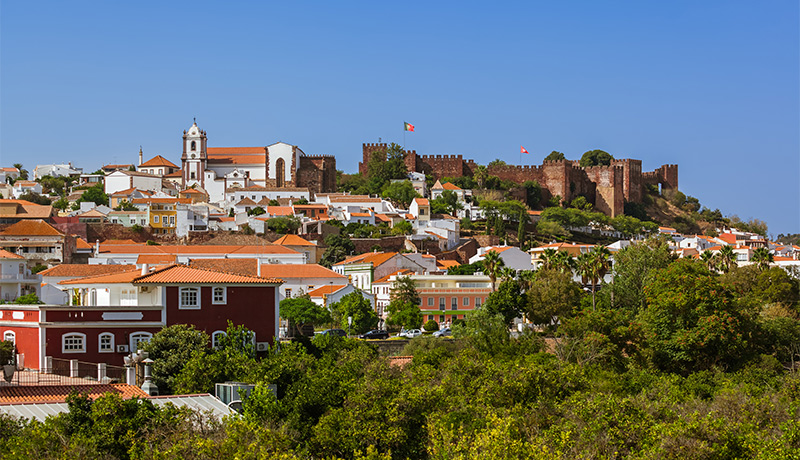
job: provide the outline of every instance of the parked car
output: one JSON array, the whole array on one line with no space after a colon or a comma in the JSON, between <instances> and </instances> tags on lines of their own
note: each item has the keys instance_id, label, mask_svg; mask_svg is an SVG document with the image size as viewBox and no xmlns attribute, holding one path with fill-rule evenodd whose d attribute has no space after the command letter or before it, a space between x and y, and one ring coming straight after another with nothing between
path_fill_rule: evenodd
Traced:
<instances>
[{"instance_id":1,"label":"parked car","mask_svg":"<svg viewBox=\"0 0 800 460\"><path fill-rule=\"evenodd\" d=\"M347 332L342 329L328 329L320 333L323 335L331 335L343 337L347 336Z\"/></svg>"},{"instance_id":2,"label":"parked car","mask_svg":"<svg viewBox=\"0 0 800 460\"><path fill-rule=\"evenodd\" d=\"M403 337L411 339L419 336L422 335L422 331L419 329L411 329L407 330L403 329L398 335L399 337Z\"/></svg>"},{"instance_id":3,"label":"parked car","mask_svg":"<svg viewBox=\"0 0 800 460\"><path fill-rule=\"evenodd\" d=\"M449 327L445 327L433 333L434 338L435 337L440 337L451 336L452 334L451 330Z\"/></svg>"},{"instance_id":4,"label":"parked car","mask_svg":"<svg viewBox=\"0 0 800 460\"><path fill-rule=\"evenodd\" d=\"M360 339L389 339L389 333L385 330L372 330L368 332L360 335L359 336Z\"/></svg>"}]
</instances>

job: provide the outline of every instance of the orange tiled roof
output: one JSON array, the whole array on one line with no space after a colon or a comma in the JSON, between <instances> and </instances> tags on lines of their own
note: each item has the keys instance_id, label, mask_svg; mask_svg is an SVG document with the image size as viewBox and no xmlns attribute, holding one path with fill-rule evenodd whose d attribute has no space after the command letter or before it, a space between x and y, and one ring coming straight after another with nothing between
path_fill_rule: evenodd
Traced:
<instances>
[{"instance_id":1,"label":"orange tiled roof","mask_svg":"<svg viewBox=\"0 0 800 460\"><path fill-rule=\"evenodd\" d=\"M717 238L727 243L727 244L734 245L736 244L736 235L731 233L723 233L717 236Z\"/></svg>"},{"instance_id":2,"label":"orange tiled roof","mask_svg":"<svg viewBox=\"0 0 800 460\"><path fill-rule=\"evenodd\" d=\"M406 269L402 269L393 272L388 275L381 278L373 282L373 284L376 284L388 282L392 276L400 276L413 275L414 273L413 271Z\"/></svg>"},{"instance_id":3,"label":"orange tiled roof","mask_svg":"<svg viewBox=\"0 0 800 460\"><path fill-rule=\"evenodd\" d=\"M177 256L173 254L140 254L137 259L136 264L171 264L177 262Z\"/></svg>"},{"instance_id":4,"label":"orange tiled roof","mask_svg":"<svg viewBox=\"0 0 800 460\"><path fill-rule=\"evenodd\" d=\"M143 276L138 277L133 284L212 284L281 284L284 280L277 278L270 278L264 277L262 272L262 277L251 276L197 268L184 265L173 265L156 270Z\"/></svg>"},{"instance_id":5,"label":"orange tiled roof","mask_svg":"<svg viewBox=\"0 0 800 460\"><path fill-rule=\"evenodd\" d=\"M77 216L75 216L79 218L84 217L100 217L104 218L105 216L106 215L100 212L95 209L94 209L87 211Z\"/></svg>"},{"instance_id":6,"label":"orange tiled roof","mask_svg":"<svg viewBox=\"0 0 800 460\"><path fill-rule=\"evenodd\" d=\"M34 220L20 221L11 225L1 232L0 235L7 236L63 236L63 234L51 225L43 221L44 220Z\"/></svg>"},{"instance_id":7,"label":"orange tiled roof","mask_svg":"<svg viewBox=\"0 0 800 460\"><path fill-rule=\"evenodd\" d=\"M86 393L90 399L95 399L107 393L116 393L124 399L139 398L147 398L148 396L141 388L131 385L119 383L115 384L62 385L24 386L8 386L0 387L0 404L21 403L63 403L72 392Z\"/></svg>"},{"instance_id":8,"label":"orange tiled roof","mask_svg":"<svg viewBox=\"0 0 800 460\"><path fill-rule=\"evenodd\" d=\"M127 254L157 253L168 254L186 255L199 254L217 254L221 255L230 254L298 254L298 252L284 246L264 242L264 245L161 245L127 244L111 244L101 243L100 248L100 253Z\"/></svg>"},{"instance_id":9,"label":"orange tiled roof","mask_svg":"<svg viewBox=\"0 0 800 460\"><path fill-rule=\"evenodd\" d=\"M441 268L448 269L452 267L460 266L461 265L458 261L450 260L437 260L437 265Z\"/></svg>"},{"instance_id":10,"label":"orange tiled roof","mask_svg":"<svg viewBox=\"0 0 800 460\"><path fill-rule=\"evenodd\" d=\"M343 289L347 285L325 285L311 291L307 293L311 297L321 297L324 295L329 295Z\"/></svg>"},{"instance_id":11,"label":"orange tiled roof","mask_svg":"<svg viewBox=\"0 0 800 460\"><path fill-rule=\"evenodd\" d=\"M16 218L29 219L48 219L53 213L53 209L51 205L41 205L22 200L10 200L0 199L0 215L5 216L12 216Z\"/></svg>"},{"instance_id":12,"label":"orange tiled roof","mask_svg":"<svg viewBox=\"0 0 800 460\"><path fill-rule=\"evenodd\" d=\"M258 260L254 258L239 258L235 259L217 258L194 259L190 261L189 266L195 268L210 270L221 271L238 274L252 276L257 276L258 271Z\"/></svg>"},{"instance_id":13,"label":"orange tiled roof","mask_svg":"<svg viewBox=\"0 0 800 460\"><path fill-rule=\"evenodd\" d=\"M181 192L181 193L192 194L198 194L203 195L204 193L196 189L192 188L189 188L182 191Z\"/></svg>"},{"instance_id":14,"label":"orange tiled roof","mask_svg":"<svg viewBox=\"0 0 800 460\"><path fill-rule=\"evenodd\" d=\"M419 207L420 206L429 206L429 200L424 198L414 198L414 201L416 201Z\"/></svg>"},{"instance_id":15,"label":"orange tiled roof","mask_svg":"<svg viewBox=\"0 0 800 460\"><path fill-rule=\"evenodd\" d=\"M141 276L141 271L135 267L126 271L97 275L89 275L79 278L60 281L58 284L63 285L103 284L123 284L132 283L137 277Z\"/></svg>"},{"instance_id":16,"label":"orange tiled roof","mask_svg":"<svg viewBox=\"0 0 800 460\"><path fill-rule=\"evenodd\" d=\"M183 173L181 170L177 170L175 171L170 173L163 176L164 177L182 177Z\"/></svg>"},{"instance_id":17,"label":"orange tiled roof","mask_svg":"<svg viewBox=\"0 0 800 460\"><path fill-rule=\"evenodd\" d=\"M168 160L160 155L158 155L140 165L140 167L157 167L164 166L178 169L178 166Z\"/></svg>"},{"instance_id":18,"label":"orange tiled roof","mask_svg":"<svg viewBox=\"0 0 800 460\"><path fill-rule=\"evenodd\" d=\"M378 220L382 222L388 222L386 223L393 221L385 214L375 214L376 221L377 220Z\"/></svg>"},{"instance_id":19,"label":"orange tiled roof","mask_svg":"<svg viewBox=\"0 0 800 460\"><path fill-rule=\"evenodd\" d=\"M257 203L251 199L246 197L245 197L237 203L236 204L235 206L239 206L256 205Z\"/></svg>"},{"instance_id":20,"label":"orange tiled roof","mask_svg":"<svg viewBox=\"0 0 800 460\"><path fill-rule=\"evenodd\" d=\"M261 277L279 277L284 279L297 278L337 278L346 279L346 277L318 264L262 264L261 269Z\"/></svg>"},{"instance_id":21,"label":"orange tiled roof","mask_svg":"<svg viewBox=\"0 0 800 460\"><path fill-rule=\"evenodd\" d=\"M442 188L446 190L462 190L461 188L449 182L446 182L442 184Z\"/></svg>"},{"instance_id":22,"label":"orange tiled roof","mask_svg":"<svg viewBox=\"0 0 800 460\"><path fill-rule=\"evenodd\" d=\"M797 259L792 258L794 257L778 256L774 256L774 260L775 262L784 261L796 261Z\"/></svg>"},{"instance_id":23,"label":"orange tiled roof","mask_svg":"<svg viewBox=\"0 0 800 460\"><path fill-rule=\"evenodd\" d=\"M104 264L100 265L88 264L61 264L45 270L39 273L43 276L58 277L85 277L109 274L129 271L137 269L135 265L120 265Z\"/></svg>"},{"instance_id":24,"label":"orange tiled roof","mask_svg":"<svg viewBox=\"0 0 800 460\"><path fill-rule=\"evenodd\" d=\"M297 235L291 234L287 234L272 243L285 246L315 246L314 244Z\"/></svg>"},{"instance_id":25,"label":"orange tiled roof","mask_svg":"<svg viewBox=\"0 0 800 460\"><path fill-rule=\"evenodd\" d=\"M0 259L25 259L22 256L15 254L3 249L0 249Z\"/></svg>"},{"instance_id":26,"label":"orange tiled roof","mask_svg":"<svg viewBox=\"0 0 800 460\"><path fill-rule=\"evenodd\" d=\"M378 203L382 202L380 198L372 198L367 195L340 195L338 196L329 196L329 200L331 203L340 202L359 202Z\"/></svg>"},{"instance_id":27,"label":"orange tiled roof","mask_svg":"<svg viewBox=\"0 0 800 460\"><path fill-rule=\"evenodd\" d=\"M334 265L356 264L365 263L372 263L374 267L378 267L399 253L396 252L371 252L351 257L340 262Z\"/></svg>"},{"instance_id":28,"label":"orange tiled roof","mask_svg":"<svg viewBox=\"0 0 800 460\"><path fill-rule=\"evenodd\" d=\"M369 217L372 215L369 213L354 212L349 214L352 216L359 217Z\"/></svg>"},{"instance_id":29,"label":"orange tiled roof","mask_svg":"<svg viewBox=\"0 0 800 460\"><path fill-rule=\"evenodd\" d=\"M147 243L139 243L131 239L109 239L104 241L102 244L105 245L144 245Z\"/></svg>"},{"instance_id":30,"label":"orange tiled roof","mask_svg":"<svg viewBox=\"0 0 800 460\"><path fill-rule=\"evenodd\" d=\"M92 245L91 245L87 242L81 238L76 238L76 249L92 249Z\"/></svg>"},{"instance_id":31,"label":"orange tiled roof","mask_svg":"<svg viewBox=\"0 0 800 460\"><path fill-rule=\"evenodd\" d=\"M291 206L268 206L264 209L272 216L291 216L294 214L293 210Z\"/></svg>"},{"instance_id":32,"label":"orange tiled roof","mask_svg":"<svg viewBox=\"0 0 800 460\"><path fill-rule=\"evenodd\" d=\"M2 167L0 170L4 171L5 172L17 172L18 174L19 170L16 168L12 167Z\"/></svg>"},{"instance_id":33,"label":"orange tiled roof","mask_svg":"<svg viewBox=\"0 0 800 460\"><path fill-rule=\"evenodd\" d=\"M266 161L266 147L219 147L215 148L207 148L208 163L233 164L255 164L264 165Z\"/></svg>"},{"instance_id":34,"label":"orange tiled roof","mask_svg":"<svg viewBox=\"0 0 800 460\"><path fill-rule=\"evenodd\" d=\"M34 186L38 183L37 182L24 180L19 180L15 182L13 186L16 187L23 187L28 186L26 187Z\"/></svg>"}]
</instances>

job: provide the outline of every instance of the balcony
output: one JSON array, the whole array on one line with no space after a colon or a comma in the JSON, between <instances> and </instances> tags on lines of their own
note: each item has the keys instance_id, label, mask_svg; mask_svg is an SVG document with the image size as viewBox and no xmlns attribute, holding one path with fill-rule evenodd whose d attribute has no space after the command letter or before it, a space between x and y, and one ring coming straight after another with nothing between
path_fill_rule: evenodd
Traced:
<instances>
[{"instance_id":1,"label":"balcony","mask_svg":"<svg viewBox=\"0 0 800 460\"><path fill-rule=\"evenodd\" d=\"M38 283L40 278L36 275L30 274L0 274L0 283L6 282L17 283L25 282L30 283Z\"/></svg>"}]
</instances>

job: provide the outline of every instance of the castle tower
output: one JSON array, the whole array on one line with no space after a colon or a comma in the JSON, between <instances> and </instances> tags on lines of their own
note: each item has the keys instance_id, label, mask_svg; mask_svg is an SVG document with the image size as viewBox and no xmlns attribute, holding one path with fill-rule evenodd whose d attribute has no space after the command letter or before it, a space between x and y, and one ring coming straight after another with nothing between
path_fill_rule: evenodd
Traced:
<instances>
[{"instance_id":1,"label":"castle tower","mask_svg":"<svg viewBox=\"0 0 800 460\"><path fill-rule=\"evenodd\" d=\"M207 141L206 132L197 128L196 119L191 128L183 133L183 151L181 159L182 163L182 180L184 189L196 184L203 188L205 187L204 180L204 173L206 169L207 161Z\"/></svg>"}]
</instances>

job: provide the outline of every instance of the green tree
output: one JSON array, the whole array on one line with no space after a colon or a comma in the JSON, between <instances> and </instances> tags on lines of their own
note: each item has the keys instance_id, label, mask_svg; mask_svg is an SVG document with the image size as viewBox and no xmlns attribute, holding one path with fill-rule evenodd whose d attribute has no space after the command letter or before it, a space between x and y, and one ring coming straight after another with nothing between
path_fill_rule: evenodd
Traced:
<instances>
[{"instance_id":1,"label":"green tree","mask_svg":"<svg viewBox=\"0 0 800 460\"><path fill-rule=\"evenodd\" d=\"M444 190L441 195L430 202L431 204L432 213L439 214L444 214L444 213L456 216L459 210L463 209L463 205L460 201L456 192L451 190Z\"/></svg>"},{"instance_id":2,"label":"green tree","mask_svg":"<svg viewBox=\"0 0 800 460\"><path fill-rule=\"evenodd\" d=\"M588 280L592 287L592 307L596 310L596 304L595 293L597 284L606 274L610 267L609 258L611 255L610 251L604 246L596 245L591 252L580 254L576 261L577 269L578 274L583 278L584 285Z\"/></svg>"},{"instance_id":3,"label":"green tree","mask_svg":"<svg viewBox=\"0 0 800 460\"><path fill-rule=\"evenodd\" d=\"M327 235L324 241L327 248L324 252L320 260L320 264L328 268L344 259L355 251L355 247L351 240L345 235Z\"/></svg>"},{"instance_id":4,"label":"green tree","mask_svg":"<svg viewBox=\"0 0 800 460\"><path fill-rule=\"evenodd\" d=\"M381 194L382 197L390 200L397 206L406 210L413 200L415 198L420 196L416 191L409 180L403 180L405 181L392 182L385 186Z\"/></svg>"},{"instance_id":5,"label":"green tree","mask_svg":"<svg viewBox=\"0 0 800 460\"><path fill-rule=\"evenodd\" d=\"M268 229L276 233L283 234L295 234L300 227L301 223L299 219L293 216L291 217L273 217L267 220L266 225Z\"/></svg>"},{"instance_id":6,"label":"green tree","mask_svg":"<svg viewBox=\"0 0 800 460\"><path fill-rule=\"evenodd\" d=\"M473 176L479 188L485 188L485 183L488 177L487 169L486 166L478 165L474 171Z\"/></svg>"},{"instance_id":7,"label":"green tree","mask_svg":"<svg viewBox=\"0 0 800 460\"><path fill-rule=\"evenodd\" d=\"M541 202L542 198L541 187L539 183L535 181L525 181L522 185L526 192L526 202L527 206L533 209L541 209Z\"/></svg>"},{"instance_id":8,"label":"green tree","mask_svg":"<svg viewBox=\"0 0 800 460\"><path fill-rule=\"evenodd\" d=\"M715 270L715 264L714 253L709 250L704 250L700 255L700 260L706 265L709 270Z\"/></svg>"},{"instance_id":9,"label":"green tree","mask_svg":"<svg viewBox=\"0 0 800 460\"><path fill-rule=\"evenodd\" d=\"M250 216L257 216L261 215L266 214L266 212L262 207L258 206L256 207L251 209L247 211L247 215Z\"/></svg>"},{"instance_id":10,"label":"green tree","mask_svg":"<svg viewBox=\"0 0 800 460\"><path fill-rule=\"evenodd\" d=\"M565 160L566 158L564 154L564 153L557 151L554 150L548 155L544 158L544 161L552 161Z\"/></svg>"},{"instance_id":11,"label":"green tree","mask_svg":"<svg viewBox=\"0 0 800 460\"><path fill-rule=\"evenodd\" d=\"M574 282L571 274L552 269L539 269L536 273L536 280L530 287L525 295L526 306L524 311L528 319L535 324L546 326L557 324L559 320L569 316L573 310L579 306L583 293L579 284Z\"/></svg>"},{"instance_id":12,"label":"green tree","mask_svg":"<svg viewBox=\"0 0 800 460\"><path fill-rule=\"evenodd\" d=\"M52 203L48 197L40 195L34 192L27 192L27 193L20 195L18 199L41 205L51 205Z\"/></svg>"},{"instance_id":13,"label":"green tree","mask_svg":"<svg viewBox=\"0 0 800 460\"><path fill-rule=\"evenodd\" d=\"M762 247L754 250L751 260L754 263L762 270L765 270L769 268L770 264L774 262L774 255L766 248Z\"/></svg>"},{"instance_id":14,"label":"green tree","mask_svg":"<svg viewBox=\"0 0 800 460\"><path fill-rule=\"evenodd\" d=\"M497 250L491 250L485 253L482 263L485 274L490 278L492 291L495 291L496 281L501 268L505 266L505 263Z\"/></svg>"},{"instance_id":15,"label":"green tree","mask_svg":"<svg viewBox=\"0 0 800 460\"><path fill-rule=\"evenodd\" d=\"M52 204L54 208L59 210L64 211L69 207L69 202L65 197L61 197Z\"/></svg>"},{"instance_id":16,"label":"green tree","mask_svg":"<svg viewBox=\"0 0 800 460\"><path fill-rule=\"evenodd\" d=\"M75 203L88 202L93 202L98 205L108 205L109 201L108 196L104 193L102 184L98 184L87 189L84 192L81 196Z\"/></svg>"},{"instance_id":17,"label":"green tree","mask_svg":"<svg viewBox=\"0 0 800 460\"><path fill-rule=\"evenodd\" d=\"M370 303L358 290L342 297L338 302L334 303L330 306L334 318L343 329L348 330L348 317L353 317L351 329L352 333L358 334L366 332L376 327L378 323L378 317Z\"/></svg>"},{"instance_id":18,"label":"green tree","mask_svg":"<svg viewBox=\"0 0 800 460\"><path fill-rule=\"evenodd\" d=\"M393 143L385 150L381 150L373 152L368 163L368 170L366 188L370 194L380 194L386 185L393 179L405 179L408 171L405 165L405 152L402 146Z\"/></svg>"},{"instance_id":19,"label":"green tree","mask_svg":"<svg viewBox=\"0 0 800 460\"><path fill-rule=\"evenodd\" d=\"M485 309L489 314L502 316L507 326L511 325L516 317L520 317L525 309L525 298L522 294L519 283L513 279L506 279L499 284L498 289L490 293L485 302L481 308Z\"/></svg>"},{"instance_id":20,"label":"green tree","mask_svg":"<svg viewBox=\"0 0 800 460\"><path fill-rule=\"evenodd\" d=\"M29 171L23 168L23 165L20 163L15 163L11 166L19 170L19 179L24 180L28 180L29 176Z\"/></svg>"},{"instance_id":21,"label":"green tree","mask_svg":"<svg viewBox=\"0 0 800 460\"><path fill-rule=\"evenodd\" d=\"M26 305L33 305L42 304L43 302L37 297L35 293L28 294L22 295L16 298L14 302L15 304Z\"/></svg>"},{"instance_id":22,"label":"green tree","mask_svg":"<svg viewBox=\"0 0 800 460\"><path fill-rule=\"evenodd\" d=\"M159 394L173 394L175 386L175 379L195 352L201 353L207 349L209 344L209 336L203 331L198 330L192 325L178 324L163 328L148 341L143 344L142 349L149 353L149 358L153 360L152 369L152 375L153 381L159 389Z\"/></svg>"},{"instance_id":23,"label":"green tree","mask_svg":"<svg viewBox=\"0 0 800 460\"><path fill-rule=\"evenodd\" d=\"M665 236L656 236L634 244L617 252L614 256L615 262L612 269L612 283L599 292L604 304L613 308L624 308L637 312L646 306L645 288L651 284L659 271L666 268L674 259Z\"/></svg>"},{"instance_id":24,"label":"green tree","mask_svg":"<svg viewBox=\"0 0 800 460\"><path fill-rule=\"evenodd\" d=\"M591 150L584 153L581 158L579 163L581 167L587 167L600 165L604 165L609 166L614 158L613 156L606 152L601 150Z\"/></svg>"},{"instance_id":25,"label":"green tree","mask_svg":"<svg viewBox=\"0 0 800 460\"><path fill-rule=\"evenodd\" d=\"M411 223L407 221L402 221L395 224L392 228L391 233L394 235L407 235L413 233L413 227Z\"/></svg>"},{"instance_id":26,"label":"green tree","mask_svg":"<svg viewBox=\"0 0 800 460\"><path fill-rule=\"evenodd\" d=\"M331 316L329 311L306 297L296 297L294 298L286 298L280 302L280 314L282 318L287 320L294 325L297 335L302 335L302 330L304 326L309 325L315 326L331 322Z\"/></svg>"},{"instance_id":27,"label":"green tree","mask_svg":"<svg viewBox=\"0 0 800 460\"><path fill-rule=\"evenodd\" d=\"M715 256L715 265L718 269L724 273L727 273L731 270L737 266L736 254L733 250L733 246L729 246L725 245L727 246L722 246Z\"/></svg>"},{"instance_id":28,"label":"green tree","mask_svg":"<svg viewBox=\"0 0 800 460\"><path fill-rule=\"evenodd\" d=\"M392 325L398 325L408 328L418 328L422 324L423 318L419 307L421 300L416 288L416 284L412 278L408 276L397 277L392 286L390 293L390 302L388 306L389 316L388 323Z\"/></svg>"},{"instance_id":29,"label":"green tree","mask_svg":"<svg viewBox=\"0 0 800 460\"><path fill-rule=\"evenodd\" d=\"M745 356L748 347L747 338L752 328L748 326L748 320L736 306L730 294L720 283L716 276L700 262L692 259L679 259L657 274L651 284L646 287L647 306L639 316L645 336L646 354L651 364L660 369L685 374L719 365L737 366Z\"/></svg>"}]
</instances>

